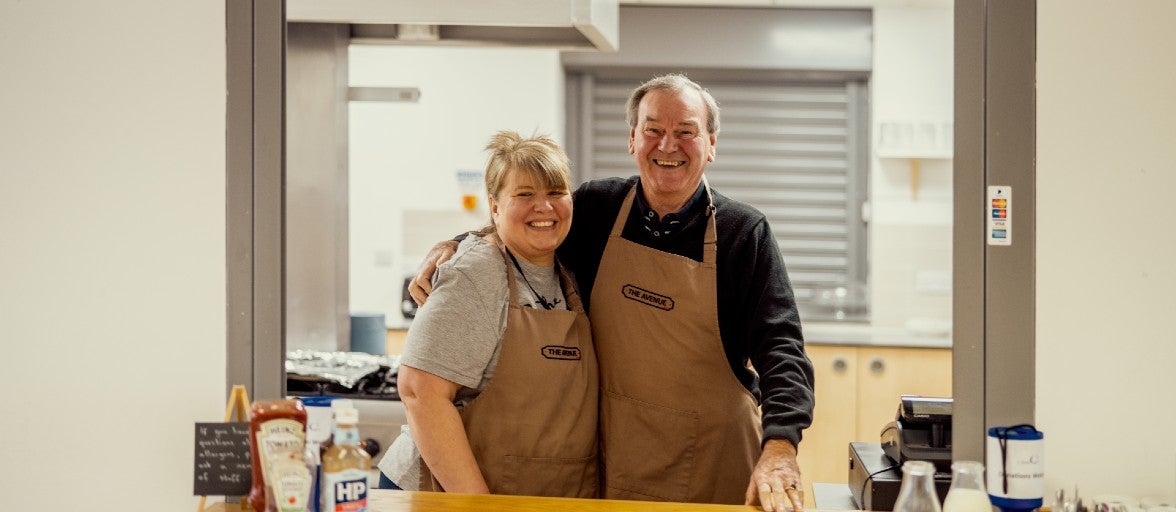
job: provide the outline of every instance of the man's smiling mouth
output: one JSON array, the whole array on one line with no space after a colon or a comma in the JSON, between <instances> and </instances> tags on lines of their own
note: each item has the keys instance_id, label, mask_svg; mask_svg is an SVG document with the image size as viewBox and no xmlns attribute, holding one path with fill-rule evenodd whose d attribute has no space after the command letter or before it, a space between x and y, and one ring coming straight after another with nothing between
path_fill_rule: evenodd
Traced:
<instances>
[{"instance_id":1,"label":"man's smiling mouth","mask_svg":"<svg viewBox=\"0 0 1176 512\"><path fill-rule=\"evenodd\" d=\"M654 162L658 165L664 167L677 167L683 165L685 161L676 161L668 160L654 159Z\"/></svg>"}]
</instances>

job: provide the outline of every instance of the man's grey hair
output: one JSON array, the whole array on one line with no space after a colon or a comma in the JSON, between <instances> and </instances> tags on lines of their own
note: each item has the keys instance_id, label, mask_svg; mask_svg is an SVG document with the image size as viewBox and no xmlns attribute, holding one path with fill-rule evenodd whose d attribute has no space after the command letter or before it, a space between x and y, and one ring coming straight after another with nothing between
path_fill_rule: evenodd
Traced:
<instances>
[{"instance_id":1,"label":"man's grey hair","mask_svg":"<svg viewBox=\"0 0 1176 512\"><path fill-rule=\"evenodd\" d=\"M626 104L627 120L630 128L635 128L638 121L637 117L639 104L645 95L652 90L667 90L676 91L693 90L698 92L702 98L707 109L706 129L710 134L717 134L719 130L719 106L711 94L699 84L680 74L667 74L650 79L634 90Z\"/></svg>"}]
</instances>

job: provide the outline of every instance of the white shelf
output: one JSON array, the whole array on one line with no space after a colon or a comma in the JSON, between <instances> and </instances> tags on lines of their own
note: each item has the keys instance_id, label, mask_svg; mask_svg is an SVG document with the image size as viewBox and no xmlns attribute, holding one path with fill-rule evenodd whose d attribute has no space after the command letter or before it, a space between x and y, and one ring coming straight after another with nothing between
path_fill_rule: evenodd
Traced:
<instances>
[{"instance_id":1,"label":"white shelf","mask_svg":"<svg viewBox=\"0 0 1176 512\"><path fill-rule=\"evenodd\" d=\"M948 151L883 149L878 149L875 153L879 159L900 159L908 161L910 182L911 196L911 200L917 200L918 192L920 181L921 167L920 163L924 160L952 160L952 153Z\"/></svg>"},{"instance_id":2,"label":"white shelf","mask_svg":"<svg viewBox=\"0 0 1176 512\"><path fill-rule=\"evenodd\" d=\"M876 157L884 159L912 159L935 160L949 160L953 158L953 154L949 151L931 151L909 150L880 150L875 151Z\"/></svg>"}]
</instances>

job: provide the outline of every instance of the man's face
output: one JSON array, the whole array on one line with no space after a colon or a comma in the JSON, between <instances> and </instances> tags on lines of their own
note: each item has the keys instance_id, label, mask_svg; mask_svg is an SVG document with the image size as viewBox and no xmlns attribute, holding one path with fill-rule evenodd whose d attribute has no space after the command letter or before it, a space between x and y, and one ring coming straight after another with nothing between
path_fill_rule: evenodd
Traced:
<instances>
[{"instance_id":1,"label":"man's face","mask_svg":"<svg viewBox=\"0 0 1176 512\"><path fill-rule=\"evenodd\" d=\"M660 89L648 92L638 105L636 126L630 130L630 153L635 156L645 195L654 207L681 206L697 189L706 165L714 160L716 136L706 129L707 110L699 92L692 90L676 91Z\"/></svg>"}]
</instances>

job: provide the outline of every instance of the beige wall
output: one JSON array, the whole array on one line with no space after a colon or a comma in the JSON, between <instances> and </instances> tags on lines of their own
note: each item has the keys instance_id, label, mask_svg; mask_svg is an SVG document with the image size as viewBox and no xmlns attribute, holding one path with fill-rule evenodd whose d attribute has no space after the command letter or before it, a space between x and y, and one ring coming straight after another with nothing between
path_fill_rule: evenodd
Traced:
<instances>
[{"instance_id":1,"label":"beige wall","mask_svg":"<svg viewBox=\"0 0 1176 512\"><path fill-rule=\"evenodd\" d=\"M1046 474L1050 488L1078 486L1083 494L1176 495L1176 370L1176 332L1170 323L1176 308L1176 221L1172 198L1176 187L1176 94L1176 33L1170 27L1176 16L1176 2L1165 0L1098 1L1038 0L1036 348L1038 426L1046 433Z\"/></svg>"},{"instance_id":2,"label":"beige wall","mask_svg":"<svg viewBox=\"0 0 1176 512\"><path fill-rule=\"evenodd\" d=\"M7 387L0 397L0 510L195 510L192 494L193 422L221 420L224 408L225 350L225 22L223 1L0 1L0 341L0 369Z\"/></svg>"}]
</instances>

